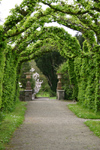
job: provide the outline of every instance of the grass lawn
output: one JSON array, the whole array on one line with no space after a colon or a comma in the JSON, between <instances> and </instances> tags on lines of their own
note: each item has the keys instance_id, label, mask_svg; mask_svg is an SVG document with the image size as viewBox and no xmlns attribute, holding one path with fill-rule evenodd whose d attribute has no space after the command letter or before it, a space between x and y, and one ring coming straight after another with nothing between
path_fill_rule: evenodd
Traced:
<instances>
[{"instance_id":1,"label":"grass lawn","mask_svg":"<svg viewBox=\"0 0 100 150\"><path fill-rule=\"evenodd\" d=\"M90 129L90 130L94 132L94 134L100 138L100 121L96 121L91 120L87 121L85 123Z\"/></svg>"},{"instance_id":2,"label":"grass lawn","mask_svg":"<svg viewBox=\"0 0 100 150\"><path fill-rule=\"evenodd\" d=\"M69 104L68 107L77 117L87 119L92 119L90 120L83 122L88 126L91 131L93 131L93 133L99 137L100 137L100 121L95 121L97 120L94 121L93 119L100 119L100 112L96 113L93 112L93 111L83 107L81 105L77 104Z\"/></svg>"},{"instance_id":3,"label":"grass lawn","mask_svg":"<svg viewBox=\"0 0 100 150\"><path fill-rule=\"evenodd\" d=\"M38 93L37 92L36 97L50 97L50 94L47 92L40 92L42 93Z\"/></svg>"},{"instance_id":4,"label":"grass lawn","mask_svg":"<svg viewBox=\"0 0 100 150\"><path fill-rule=\"evenodd\" d=\"M7 113L2 113L2 116L4 116L4 118L0 123L0 150L4 150L6 145L9 141L13 133L16 129L20 125L23 123L24 119L25 112L26 108L26 104L28 103L24 102L18 102L16 105L16 106L13 112Z\"/></svg>"},{"instance_id":5,"label":"grass lawn","mask_svg":"<svg viewBox=\"0 0 100 150\"><path fill-rule=\"evenodd\" d=\"M56 99L56 97L48 97L51 99Z\"/></svg>"},{"instance_id":6,"label":"grass lawn","mask_svg":"<svg viewBox=\"0 0 100 150\"><path fill-rule=\"evenodd\" d=\"M68 107L72 112L74 112L75 115L80 118L89 119L100 119L100 112L96 113L93 112L93 111L83 107L81 105L77 104L69 104Z\"/></svg>"},{"instance_id":7,"label":"grass lawn","mask_svg":"<svg viewBox=\"0 0 100 150\"><path fill-rule=\"evenodd\" d=\"M46 92L42 92L37 94L36 93L36 97L49 97L51 99L56 99L56 97L52 97L51 98L50 93Z\"/></svg>"}]
</instances>

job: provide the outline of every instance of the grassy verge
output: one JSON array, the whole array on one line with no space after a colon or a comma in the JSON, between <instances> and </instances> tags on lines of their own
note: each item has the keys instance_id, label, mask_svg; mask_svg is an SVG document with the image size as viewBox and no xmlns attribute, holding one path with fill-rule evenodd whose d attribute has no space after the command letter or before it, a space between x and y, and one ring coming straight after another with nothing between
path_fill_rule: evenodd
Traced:
<instances>
[{"instance_id":1,"label":"grassy verge","mask_svg":"<svg viewBox=\"0 0 100 150\"><path fill-rule=\"evenodd\" d=\"M77 117L87 119L96 119L100 119L100 112L96 113L96 114L91 110L85 108L78 104L69 104L68 107ZM96 121L96 120L95 121L91 120L87 120L89 121L84 122L89 128L92 132L93 130L93 133L99 137L100 137L100 121Z\"/></svg>"},{"instance_id":2,"label":"grassy verge","mask_svg":"<svg viewBox=\"0 0 100 150\"><path fill-rule=\"evenodd\" d=\"M56 99L56 97L48 97L51 99Z\"/></svg>"},{"instance_id":3,"label":"grassy verge","mask_svg":"<svg viewBox=\"0 0 100 150\"><path fill-rule=\"evenodd\" d=\"M85 123L89 128L92 132L93 131L94 134L100 138L100 121L96 121L91 120L87 121Z\"/></svg>"},{"instance_id":4,"label":"grassy verge","mask_svg":"<svg viewBox=\"0 0 100 150\"><path fill-rule=\"evenodd\" d=\"M36 94L36 97L50 97L50 94L47 92L43 92Z\"/></svg>"},{"instance_id":5,"label":"grassy verge","mask_svg":"<svg viewBox=\"0 0 100 150\"><path fill-rule=\"evenodd\" d=\"M51 99L56 99L56 97L52 97L51 98L50 93L46 92L42 92L37 94L36 93L36 97L49 97Z\"/></svg>"},{"instance_id":6,"label":"grassy verge","mask_svg":"<svg viewBox=\"0 0 100 150\"><path fill-rule=\"evenodd\" d=\"M81 105L77 104L69 104L68 107L72 112L74 112L75 115L80 118L89 119L100 119L100 112L99 112L95 114L93 111L83 107Z\"/></svg>"},{"instance_id":7,"label":"grassy verge","mask_svg":"<svg viewBox=\"0 0 100 150\"><path fill-rule=\"evenodd\" d=\"M26 108L26 104L28 104L24 102L21 102L17 103L15 108L13 112L7 113L2 114L5 116L2 122L0 122L0 150L4 150L5 148L5 146L9 141L13 133L16 129L20 125L22 124L24 120L24 116Z\"/></svg>"}]
</instances>

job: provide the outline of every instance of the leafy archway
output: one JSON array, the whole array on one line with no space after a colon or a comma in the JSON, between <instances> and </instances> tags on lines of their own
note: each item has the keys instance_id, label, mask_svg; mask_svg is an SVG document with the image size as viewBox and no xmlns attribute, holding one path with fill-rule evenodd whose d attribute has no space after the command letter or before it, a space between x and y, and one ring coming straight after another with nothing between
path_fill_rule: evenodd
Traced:
<instances>
[{"instance_id":1,"label":"leafy archway","mask_svg":"<svg viewBox=\"0 0 100 150\"><path fill-rule=\"evenodd\" d=\"M1 35L0 39L1 49L0 48L2 58L0 61L1 66L0 79L0 85L1 89L0 94L0 104L2 101L1 97L2 95L2 91L3 75L4 77L6 67L10 65L12 57L10 57L14 55L14 70L15 75L18 80L17 75L20 69L20 66L22 62L33 59L46 52L51 51L50 46L54 44L54 40L58 47L61 54L68 58L70 80L75 83L73 84L78 86L78 96L79 102L83 105L96 111L100 108L100 102L99 77L100 73L99 68L100 64L99 51L100 47L99 43L100 39L100 28L99 23L100 23L99 19L100 15L100 1L91 0L87 1L83 0L82 1L76 0L78 1L73 1L71 5L66 2L68 1L62 1L54 0L53 3L49 0L40 0L36 1L28 0L30 1L24 0L20 6L16 6L15 9L11 9L11 14L6 20L4 24L0 29ZM62 29L46 28L43 27L45 23L49 23L50 22L57 22L65 26L83 33L85 40L83 47L83 52L80 47L75 38L73 38L69 35ZM41 2L49 7L44 11L42 9L40 5L40 1ZM6 49L6 43L10 43L14 44L13 48L8 47L8 45ZM44 51L43 46L48 44L48 50ZM76 77L76 81L74 80ZM9 61L9 63L6 62ZM8 106L8 101L7 104Z\"/></svg>"}]
</instances>

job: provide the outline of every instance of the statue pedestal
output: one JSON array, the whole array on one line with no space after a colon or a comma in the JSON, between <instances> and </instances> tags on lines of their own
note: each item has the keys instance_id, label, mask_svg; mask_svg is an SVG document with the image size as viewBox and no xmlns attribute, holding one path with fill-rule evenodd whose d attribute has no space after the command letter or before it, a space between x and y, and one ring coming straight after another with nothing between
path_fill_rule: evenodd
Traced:
<instances>
[{"instance_id":1,"label":"statue pedestal","mask_svg":"<svg viewBox=\"0 0 100 150\"><path fill-rule=\"evenodd\" d=\"M25 101L31 101L32 99L32 90L25 90Z\"/></svg>"},{"instance_id":2,"label":"statue pedestal","mask_svg":"<svg viewBox=\"0 0 100 150\"><path fill-rule=\"evenodd\" d=\"M32 92L31 85L30 81L27 81L26 85L25 96L25 101L31 101L32 99ZM31 79L29 77L31 76L26 77L29 79ZM28 74L28 73L27 72L27 74Z\"/></svg>"},{"instance_id":3,"label":"statue pedestal","mask_svg":"<svg viewBox=\"0 0 100 150\"><path fill-rule=\"evenodd\" d=\"M57 90L57 99L59 100L63 100L64 98L64 90Z\"/></svg>"}]
</instances>

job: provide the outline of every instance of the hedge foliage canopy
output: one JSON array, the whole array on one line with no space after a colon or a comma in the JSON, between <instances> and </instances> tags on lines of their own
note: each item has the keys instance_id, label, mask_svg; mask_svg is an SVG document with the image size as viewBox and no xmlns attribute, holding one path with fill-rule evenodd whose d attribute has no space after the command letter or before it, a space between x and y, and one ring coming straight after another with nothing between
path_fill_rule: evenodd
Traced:
<instances>
[{"instance_id":1,"label":"hedge foliage canopy","mask_svg":"<svg viewBox=\"0 0 100 150\"><path fill-rule=\"evenodd\" d=\"M4 32L6 37L10 43L15 43L16 45L13 50L22 51L26 49L24 48L34 42L31 39L33 36L35 43L39 38L36 32L40 27L40 29L46 24L44 23L57 22L62 25L63 25L77 31L81 32L84 36L88 44L89 50L86 54L87 55L91 53L93 54L98 48L99 50L100 33L100 0L75 0L71 1L67 0L66 1L62 0L52 0L54 1L48 0L33 0L35 1L29 0L23 0L23 2L19 5L21 6L16 5L15 8L10 11L11 15L7 17L7 18L4 24ZM47 6L45 10L42 9L44 5ZM20 45L19 49L16 47Z\"/></svg>"},{"instance_id":2,"label":"hedge foliage canopy","mask_svg":"<svg viewBox=\"0 0 100 150\"><path fill-rule=\"evenodd\" d=\"M95 105L95 111L97 107L100 93L99 90L100 60L99 56L100 52L100 0L71 0L73 1L67 0L33 0L23 0L20 6L16 5L15 8L10 11L12 13L7 18L3 26L4 27L0 27L0 32L2 32L0 39L0 43L6 41L8 45L13 44L12 50L12 54L16 55L16 60L18 61L18 65L16 62L16 67L23 62L33 59L46 52L51 51L51 47L55 46L59 49L60 53L69 59L69 66L73 63L73 69L75 64L80 71L81 68L81 73L77 74L80 78L80 83L83 83L77 86L80 91L81 89L80 96L83 92L83 89L87 89L86 98L90 103L90 99L89 95L91 95L90 85L95 85L90 83L95 81L96 85L95 86L95 91L96 95L94 96L95 102L93 101L92 105ZM63 28L51 27L45 27L45 23L51 23L56 22L61 25L65 26L82 33L85 39L83 46L83 51L75 37L73 37L66 32ZM95 68L95 72L92 77L84 71L86 70L90 70L86 72L90 72L93 67ZM78 68L80 66L76 63L76 59L80 61L82 67ZM87 64L87 68L85 68L85 61L91 64L89 67ZM45 10L43 10L43 6L47 6ZM88 77L84 78L86 75L90 77L88 82ZM87 80L87 85L83 84ZM44 51L44 46L47 47ZM69 67L70 73L72 71ZM6 53L9 51L5 51L5 55ZM92 66L92 63L96 65ZM1 55L3 56L4 51ZM15 74L17 72L15 69ZM1 65L3 61L2 60Z\"/></svg>"}]
</instances>

